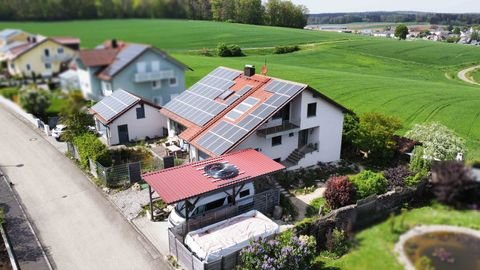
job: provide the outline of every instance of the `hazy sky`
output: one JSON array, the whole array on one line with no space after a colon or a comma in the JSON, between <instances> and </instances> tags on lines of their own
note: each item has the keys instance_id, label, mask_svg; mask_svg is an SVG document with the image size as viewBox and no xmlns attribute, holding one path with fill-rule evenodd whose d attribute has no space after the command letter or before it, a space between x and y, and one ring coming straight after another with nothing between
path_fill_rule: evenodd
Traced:
<instances>
[{"instance_id":1,"label":"hazy sky","mask_svg":"<svg viewBox=\"0 0 480 270\"><path fill-rule=\"evenodd\" d=\"M437 12L460 13L468 12L471 13L480 13L480 0L293 0L291 1L297 4L302 4L308 7L311 13L349 12L368 11L418 11Z\"/></svg>"}]
</instances>

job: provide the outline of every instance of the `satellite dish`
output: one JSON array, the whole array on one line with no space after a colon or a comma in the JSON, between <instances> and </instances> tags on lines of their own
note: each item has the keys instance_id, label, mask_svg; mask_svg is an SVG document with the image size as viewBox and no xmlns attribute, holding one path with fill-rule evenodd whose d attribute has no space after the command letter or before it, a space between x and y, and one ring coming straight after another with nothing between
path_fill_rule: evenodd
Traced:
<instances>
[{"instance_id":1,"label":"satellite dish","mask_svg":"<svg viewBox=\"0 0 480 270\"><path fill-rule=\"evenodd\" d=\"M214 163L206 166L204 168L205 173L210 176L216 179L228 179L236 177L239 173L238 169L234 166L222 163Z\"/></svg>"}]
</instances>

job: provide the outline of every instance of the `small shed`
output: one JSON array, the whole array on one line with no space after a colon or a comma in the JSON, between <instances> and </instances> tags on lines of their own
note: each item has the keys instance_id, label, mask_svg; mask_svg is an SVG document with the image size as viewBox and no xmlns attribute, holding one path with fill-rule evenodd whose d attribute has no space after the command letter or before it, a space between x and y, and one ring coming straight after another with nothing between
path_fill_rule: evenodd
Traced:
<instances>
[{"instance_id":1,"label":"small shed","mask_svg":"<svg viewBox=\"0 0 480 270\"><path fill-rule=\"evenodd\" d=\"M101 134L109 145L125 144L134 141L156 138L163 136L166 132L167 119L159 111L160 107L122 89L117 89L111 95L104 98L90 109L95 119L95 124L97 132Z\"/></svg>"},{"instance_id":2,"label":"small shed","mask_svg":"<svg viewBox=\"0 0 480 270\"><path fill-rule=\"evenodd\" d=\"M75 90L80 90L80 87L78 75L76 70L74 70L70 69L60 74L59 77L61 89L66 92L72 91Z\"/></svg>"}]
</instances>

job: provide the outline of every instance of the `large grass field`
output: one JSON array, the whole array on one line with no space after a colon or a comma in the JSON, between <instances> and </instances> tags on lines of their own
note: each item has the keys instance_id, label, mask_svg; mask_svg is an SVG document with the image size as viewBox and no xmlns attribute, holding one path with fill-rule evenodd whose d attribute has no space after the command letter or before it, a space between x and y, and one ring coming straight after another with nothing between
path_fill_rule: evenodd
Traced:
<instances>
[{"instance_id":1,"label":"large grass field","mask_svg":"<svg viewBox=\"0 0 480 270\"><path fill-rule=\"evenodd\" d=\"M189 86L216 67L221 65L242 70L243 64L253 64L260 67L267 58L269 75L308 84L357 112L379 111L400 117L405 125L401 132L407 131L413 124L429 121L439 121L453 129L466 140L469 149L467 159L480 159L480 86L469 85L456 79L456 72L465 67L480 63L480 47L422 41L401 41L378 38L367 38L354 35L225 23L171 20L101 20L46 23L40 22L16 23L0 23L0 28L21 28L28 31L48 35L66 35L81 37L83 47L92 47L106 39L115 38L135 42L150 43L169 52L195 70L187 73L187 82ZM272 47L283 44L306 44L301 51L292 54L280 55L269 54L269 50L247 50L247 57L227 58L201 56L189 51L204 48L214 48L219 42L234 43L246 48Z\"/></svg>"},{"instance_id":2,"label":"large grass field","mask_svg":"<svg viewBox=\"0 0 480 270\"><path fill-rule=\"evenodd\" d=\"M317 264L327 266L323 269L361 270L368 269L377 269L402 270L403 268L399 263L393 250L395 244L398 240L399 234L391 231L391 221L386 221L364 230L355 235L356 245L349 253L338 259L334 260L327 257L319 256ZM441 205L435 204L433 205L411 210L394 218L397 229L402 219L406 228L412 228L418 225L428 225L437 224L467 227L475 229L480 229L480 213L474 210L468 211L457 211Z\"/></svg>"}]
</instances>

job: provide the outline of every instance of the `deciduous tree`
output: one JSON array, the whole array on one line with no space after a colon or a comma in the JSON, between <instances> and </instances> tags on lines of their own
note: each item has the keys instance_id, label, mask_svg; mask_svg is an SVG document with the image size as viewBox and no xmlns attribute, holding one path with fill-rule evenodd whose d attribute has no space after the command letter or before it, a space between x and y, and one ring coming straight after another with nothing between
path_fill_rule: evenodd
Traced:
<instances>
[{"instance_id":1,"label":"deciduous tree","mask_svg":"<svg viewBox=\"0 0 480 270\"><path fill-rule=\"evenodd\" d=\"M405 40L409 32L407 25L401 24L396 27L394 35L401 40Z\"/></svg>"}]
</instances>

